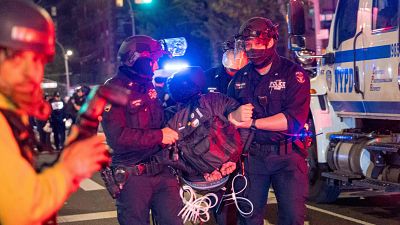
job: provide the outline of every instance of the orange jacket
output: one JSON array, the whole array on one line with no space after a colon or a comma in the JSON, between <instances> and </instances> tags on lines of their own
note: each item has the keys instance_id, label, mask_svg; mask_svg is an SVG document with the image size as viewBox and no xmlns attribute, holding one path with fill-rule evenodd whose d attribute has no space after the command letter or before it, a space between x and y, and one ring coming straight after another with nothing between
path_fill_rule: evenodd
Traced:
<instances>
[{"instance_id":1,"label":"orange jacket","mask_svg":"<svg viewBox=\"0 0 400 225\"><path fill-rule=\"evenodd\" d=\"M74 188L71 181L68 180L68 173L62 164L58 163L54 166L45 170L41 173L37 173L27 160L22 157L20 153L19 147L13 135L11 128L3 114L0 113L0 203L0 224L5 225L33 225L40 224L62 207L64 202L67 198ZM0 108L11 110L17 109L7 98L0 94ZM27 115L21 115L22 121L27 121Z\"/></svg>"}]
</instances>

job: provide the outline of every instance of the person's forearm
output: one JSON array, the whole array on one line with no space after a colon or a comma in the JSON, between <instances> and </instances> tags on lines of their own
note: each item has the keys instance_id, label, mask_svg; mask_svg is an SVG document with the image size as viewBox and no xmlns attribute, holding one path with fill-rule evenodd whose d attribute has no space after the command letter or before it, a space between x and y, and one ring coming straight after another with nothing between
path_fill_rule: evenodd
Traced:
<instances>
[{"instance_id":1,"label":"person's forearm","mask_svg":"<svg viewBox=\"0 0 400 225\"><path fill-rule=\"evenodd\" d=\"M257 119L256 118L255 124L256 128L261 130L276 131L284 131L288 129L287 119L285 115L282 113L278 113L278 114L268 117Z\"/></svg>"},{"instance_id":2,"label":"person's forearm","mask_svg":"<svg viewBox=\"0 0 400 225\"><path fill-rule=\"evenodd\" d=\"M74 109L77 111L79 111L81 107L81 106L74 104L73 105Z\"/></svg>"}]
</instances>

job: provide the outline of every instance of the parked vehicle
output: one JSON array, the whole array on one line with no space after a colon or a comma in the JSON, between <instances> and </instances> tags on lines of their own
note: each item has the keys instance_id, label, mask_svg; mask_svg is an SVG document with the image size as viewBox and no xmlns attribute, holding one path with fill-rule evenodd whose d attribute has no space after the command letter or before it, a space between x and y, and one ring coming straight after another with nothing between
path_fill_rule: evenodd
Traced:
<instances>
[{"instance_id":1,"label":"parked vehicle","mask_svg":"<svg viewBox=\"0 0 400 225\"><path fill-rule=\"evenodd\" d=\"M317 66L313 72L317 75L311 79L311 112L307 126L314 134L312 143L309 149L310 199L317 202L331 202L336 200L341 190L348 188L366 188L371 190L389 192L400 192L400 93L399 8L399 0L339 0L330 30L329 42L324 55L315 55L305 48L305 11L303 2L298 0L291 0L289 4L288 16L289 22L289 47L304 67L309 67L313 63L317 62Z\"/></svg>"}]
</instances>

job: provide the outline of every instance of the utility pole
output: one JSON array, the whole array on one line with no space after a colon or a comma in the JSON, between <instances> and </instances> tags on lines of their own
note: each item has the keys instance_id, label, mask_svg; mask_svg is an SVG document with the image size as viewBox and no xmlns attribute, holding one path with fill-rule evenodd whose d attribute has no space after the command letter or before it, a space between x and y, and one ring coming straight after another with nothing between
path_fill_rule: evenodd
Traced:
<instances>
[{"instance_id":1,"label":"utility pole","mask_svg":"<svg viewBox=\"0 0 400 225\"><path fill-rule=\"evenodd\" d=\"M129 12L131 19L132 32L132 36L135 35L136 35L135 28L135 22L134 11L133 7L132 0L126 0L128 3L129 8ZM152 2L152 0L134 0L134 3L137 4L151 4Z\"/></svg>"},{"instance_id":2,"label":"utility pole","mask_svg":"<svg viewBox=\"0 0 400 225\"><path fill-rule=\"evenodd\" d=\"M65 51L65 49L63 45L59 42L56 39L56 43L60 48L62 52L64 60L65 71L66 75L66 92L67 96L69 95L70 83L69 74L69 70L68 57L72 55L73 54L71 50L69 50Z\"/></svg>"},{"instance_id":3,"label":"utility pole","mask_svg":"<svg viewBox=\"0 0 400 225\"><path fill-rule=\"evenodd\" d=\"M315 30L315 37L316 49L316 53L317 55L321 55L322 45L322 41L320 36L321 30L320 13L320 7L319 0L313 0L314 12Z\"/></svg>"},{"instance_id":4,"label":"utility pole","mask_svg":"<svg viewBox=\"0 0 400 225\"><path fill-rule=\"evenodd\" d=\"M133 37L135 34L135 22L134 13L133 6L131 0L127 0L129 8L129 12L131 19L132 35Z\"/></svg>"}]
</instances>

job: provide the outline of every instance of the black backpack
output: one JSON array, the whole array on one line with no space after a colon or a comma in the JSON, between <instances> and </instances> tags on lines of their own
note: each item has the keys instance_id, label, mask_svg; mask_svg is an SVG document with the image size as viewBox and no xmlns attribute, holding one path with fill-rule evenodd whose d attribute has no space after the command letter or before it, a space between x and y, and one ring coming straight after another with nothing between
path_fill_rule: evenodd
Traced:
<instances>
[{"instance_id":1,"label":"black backpack","mask_svg":"<svg viewBox=\"0 0 400 225\"><path fill-rule=\"evenodd\" d=\"M207 99L200 98L193 100L175 113L169 121L168 124L171 128L178 131L180 138L176 145L179 155L179 161L187 167L193 167L198 174L209 173L219 168L228 161L237 162L241 154L243 147L239 132L227 119L222 112L215 112ZM190 171L190 168L185 171Z\"/></svg>"}]
</instances>

